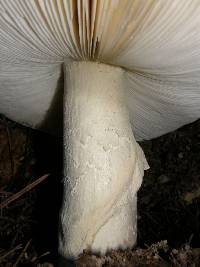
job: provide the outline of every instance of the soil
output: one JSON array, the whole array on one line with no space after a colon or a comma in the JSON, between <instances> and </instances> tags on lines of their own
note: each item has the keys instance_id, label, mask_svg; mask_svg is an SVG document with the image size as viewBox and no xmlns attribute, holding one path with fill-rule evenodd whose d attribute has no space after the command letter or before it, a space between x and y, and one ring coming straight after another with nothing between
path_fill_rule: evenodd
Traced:
<instances>
[{"instance_id":1,"label":"soil","mask_svg":"<svg viewBox=\"0 0 200 267\"><path fill-rule=\"evenodd\" d=\"M123 251L111 251L106 256L93 255L86 250L73 265L80 267L110 267L125 267L154 266L158 267L177 266L193 267L200 266L200 133L200 120L157 139L140 143L151 168L145 172L144 181L138 195L138 244L136 248ZM0 199L1 203L0 218L0 267L34 267L49 267L58 266L57 241L59 210L62 198L62 141L57 138L35 130L35 131L19 125L1 116L0 121ZM68 261L67 266L72 266ZM49 173L49 176L42 176Z\"/></svg>"}]
</instances>

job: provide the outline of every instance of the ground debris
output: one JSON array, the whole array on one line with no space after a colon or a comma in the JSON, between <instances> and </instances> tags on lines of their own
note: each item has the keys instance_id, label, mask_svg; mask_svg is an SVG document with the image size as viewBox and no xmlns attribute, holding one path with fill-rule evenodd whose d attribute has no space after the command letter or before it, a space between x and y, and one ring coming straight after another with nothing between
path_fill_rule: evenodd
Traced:
<instances>
[{"instance_id":1,"label":"ground debris","mask_svg":"<svg viewBox=\"0 0 200 267\"><path fill-rule=\"evenodd\" d=\"M76 262L76 267L143 267L147 266L152 267L198 267L200 263L200 249L192 249L190 246L186 245L179 249L173 249L169 247L166 240L164 240L152 245L145 249L137 248L132 250L130 249L123 251L113 251L109 253L105 256L99 256L91 255L91 253L87 252L80 257Z\"/></svg>"}]
</instances>

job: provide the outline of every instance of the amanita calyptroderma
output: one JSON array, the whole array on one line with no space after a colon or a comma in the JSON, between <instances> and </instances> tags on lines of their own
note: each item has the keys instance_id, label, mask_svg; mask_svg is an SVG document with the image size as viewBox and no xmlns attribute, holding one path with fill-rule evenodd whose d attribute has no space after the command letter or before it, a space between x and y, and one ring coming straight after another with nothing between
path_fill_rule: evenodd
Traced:
<instances>
[{"instance_id":1,"label":"amanita calyptroderma","mask_svg":"<svg viewBox=\"0 0 200 267\"><path fill-rule=\"evenodd\" d=\"M0 112L12 119L34 128L46 128L55 130L62 104L58 96L64 94L64 198L61 210L60 253L66 258L75 258L85 249L103 253L110 249L132 247L136 241L136 194L141 184L144 170L148 165L141 149L135 140L150 139L173 130L200 117L200 0L147 0L12 0L0 0ZM63 70L65 74L64 87L60 81Z\"/></svg>"}]
</instances>

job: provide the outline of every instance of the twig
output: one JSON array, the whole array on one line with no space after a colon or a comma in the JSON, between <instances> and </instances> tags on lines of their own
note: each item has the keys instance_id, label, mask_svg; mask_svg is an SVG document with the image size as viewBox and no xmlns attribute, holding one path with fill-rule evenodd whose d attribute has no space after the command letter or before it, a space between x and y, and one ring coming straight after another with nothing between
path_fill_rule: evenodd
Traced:
<instances>
[{"instance_id":1,"label":"twig","mask_svg":"<svg viewBox=\"0 0 200 267\"><path fill-rule=\"evenodd\" d=\"M21 244L19 245L18 245L14 248L5 253L6 254L0 255L0 262L1 262L7 257L11 254L15 252L17 250L21 249L22 248Z\"/></svg>"},{"instance_id":2,"label":"twig","mask_svg":"<svg viewBox=\"0 0 200 267\"><path fill-rule=\"evenodd\" d=\"M40 183L46 179L49 175L50 174L45 174L47 175L44 175L33 182L32 183L27 185L26 187L19 191L15 194L10 197L1 204L0 205L0 209L2 209L6 207L11 203L23 195L28 192Z\"/></svg>"},{"instance_id":3,"label":"twig","mask_svg":"<svg viewBox=\"0 0 200 267\"><path fill-rule=\"evenodd\" d=\"M50 255L50 252L48 251L46 252L41 255L37 257L36 256L31 259L31 262L34 263L39 260L43 257L48 256L46 255Z\"/></svg>"},{"instance_id":4,"label":"twig","mask_svg":"<svg viewBox=\"0 0 200 267\"><path fill-rule=\"evenodd\" d=\"M13 267L17 267L17 266L24 255L32 240L30 239L27 243L26 245L20 254L13 266Z\"/></svg>"}]
</instances>

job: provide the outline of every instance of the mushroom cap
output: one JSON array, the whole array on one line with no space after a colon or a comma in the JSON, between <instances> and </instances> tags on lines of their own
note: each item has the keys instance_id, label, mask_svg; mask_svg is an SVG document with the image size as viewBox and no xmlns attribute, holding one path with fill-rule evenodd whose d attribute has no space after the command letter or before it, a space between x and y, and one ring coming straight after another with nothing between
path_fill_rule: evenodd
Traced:
<instances>
[{"instance_id":1,"label":"mushroom cap","mask_svg":"<svg viewBox=\"0 0 200 267\"><path fill-rule=\"evenodd\" d=\"M150 139L171 131L200 117L200 0L194 0L122 0L13 0L0 0L0 112L12 119L31 127L42 127L48 130L60 128L56 124L62 116L62 98L63 88L62 63L66 64L72 60L81 61L89 60L102 62L124 68L126 77L124 87L134 132L137 140Z\"/></svg>"}]
</instances>

